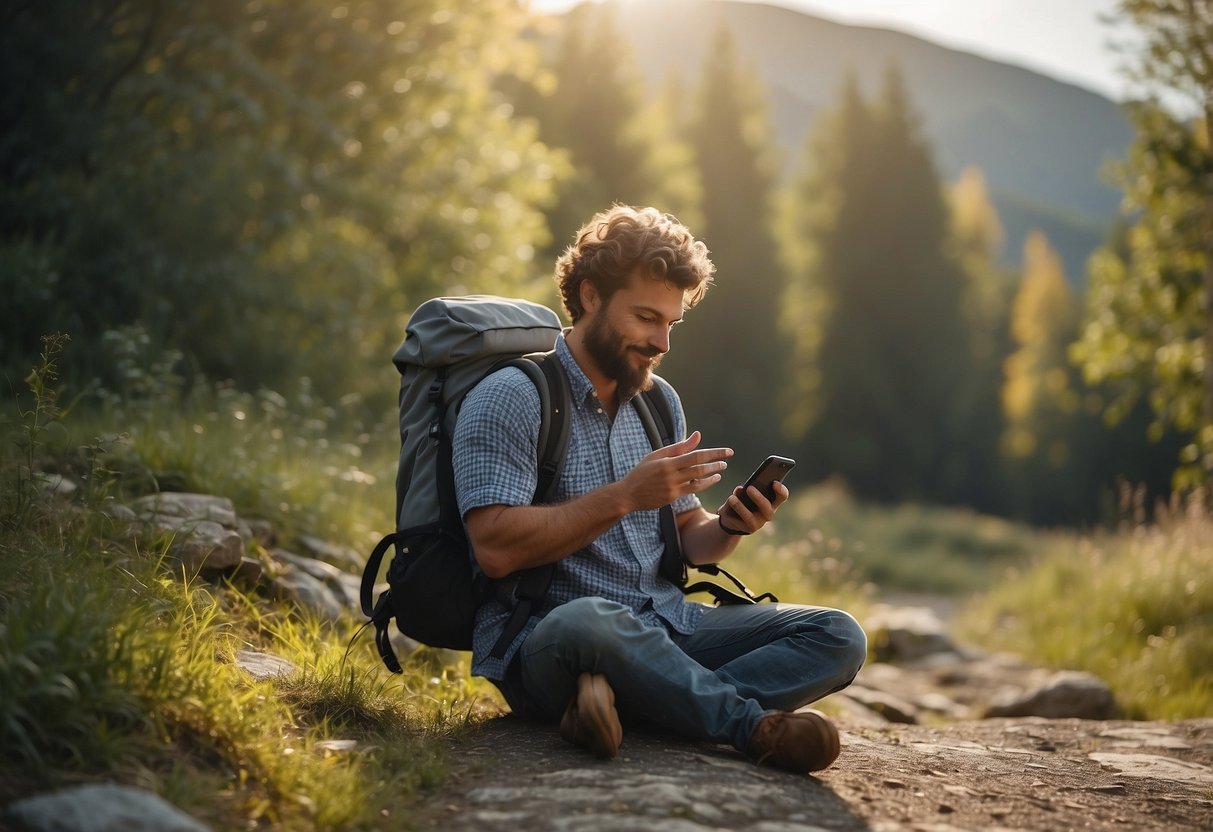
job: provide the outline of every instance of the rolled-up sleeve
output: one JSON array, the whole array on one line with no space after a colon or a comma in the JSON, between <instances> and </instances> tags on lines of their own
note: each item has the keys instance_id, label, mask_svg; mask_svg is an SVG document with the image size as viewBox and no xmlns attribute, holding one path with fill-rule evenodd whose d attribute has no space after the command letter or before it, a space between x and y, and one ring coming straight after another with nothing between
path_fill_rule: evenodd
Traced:
<instances>
[{"instance_id":1,"label":"rolled-up sleeve","mask_svg":"<svg viewBox=\"0 0 1213 832\"><path fill-rule=\"evenodd\" d=\"M507 367L482 380L465 398L456 425L453 449L453 463L457 500L462 517L473 509L491 505L526 505L532 503L537 481L537 451L540 399L534 386L522 371Z\"/></svg>"}]
</instances>

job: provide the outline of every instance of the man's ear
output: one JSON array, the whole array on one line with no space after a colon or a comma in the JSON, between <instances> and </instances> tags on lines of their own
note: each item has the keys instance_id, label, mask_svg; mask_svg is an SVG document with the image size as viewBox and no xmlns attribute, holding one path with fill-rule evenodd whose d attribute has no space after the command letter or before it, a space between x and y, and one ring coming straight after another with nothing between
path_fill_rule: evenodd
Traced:
<instances>
[{"instance_id":1,"label":"man's ear","mask_svg":"<svg viewBox=\"0 0 1213 832\"><path fill-rule=\"evenodd\" d=\"M600 302L600 295L591 280L586 279L581 282L579 286L579 295L583 310L587 313L593 314L596 313Z\"/></svg>"}]
</instances>

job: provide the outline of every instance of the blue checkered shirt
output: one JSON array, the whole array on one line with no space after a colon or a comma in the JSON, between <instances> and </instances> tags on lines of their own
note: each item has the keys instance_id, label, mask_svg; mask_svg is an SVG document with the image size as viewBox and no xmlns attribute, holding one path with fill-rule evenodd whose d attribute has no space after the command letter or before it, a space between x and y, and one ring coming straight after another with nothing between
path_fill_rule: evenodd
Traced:
<instances>
[{"instance_id":1,"label":"blue checkered shirt","mask_svg":"<svg viewBox=\"0 0 1213 832\"><path fill-rule=\"evenodd\" d=\"M657 510L630 513L590 545L559 560L545 599L500 660L490 656L508 618L509 610L496 600L484 604L477 613L473 644L473 674L501 681L513 656L541 618L556 606L583 596L601 596L630 606L642 621L686 634L693 632L707 607L686 600L680 589L658 575L658 567L664 547ZM459 507L463 517L472 509L492 505L530 505L537 485L537 445L540 422L540 400L534 386L521 371L507 367L484 380L465 398L454 436L454 473ZM569 447L556 501L566 501L624 477L652 448L636 410L627 404L620 407L613 424L599 403L589 380L574 360L562 335L557 339L556 352L569 380L573 404ZM678 396L668 383L658 377L655 382L671 403L675 418L675 437L686 435L685 417ZM675 515L700 506L698 497L689 494L674 503Z\"/></svg>"}]
</instances>

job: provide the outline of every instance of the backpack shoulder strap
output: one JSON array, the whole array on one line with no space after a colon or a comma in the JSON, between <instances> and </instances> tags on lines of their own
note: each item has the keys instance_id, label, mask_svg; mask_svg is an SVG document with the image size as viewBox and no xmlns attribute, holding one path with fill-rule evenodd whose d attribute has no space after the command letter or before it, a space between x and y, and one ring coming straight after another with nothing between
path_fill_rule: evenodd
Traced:
<instances>
[{"instance_id":1,"label":"backpack shoulder strap","mask_svg":"<svg viewBox=\"0 0 1213 832\"><path fill-rule=\"evenodd\" d=\"M674 414L668 399L659 386L655 384L652 388L639 394L636 398L646 403L650 411L650 418L653 420L660 444L653 444L653 448L662 447L671 444L675 441L674 432ZM637 408L639 413L642 406L638 403ZM641 413L642 423L646 416ZM649 438L652 442L652 433Z\"/></svg>"},{"instance_id":2,"label":"backpack shoulder strap","mask_svg":"<svg viewBox=\"0 0 1213 832\"><path fill-rule=\"evenodd\" d=\"M540 428L537 446L537 482L533 503L553 502L563 472L570 434L571 393L566 375L553 352L535 353L505 362L499 366L513 366L526 373L538 391L540 399ZM521 571L511 582L512 611L490 655L501 659L546 593L554 573L555 564L549 564Z\"/></svg>"},{"instance_id":3,"label":"backpack shoulder strap","mask_svg":"<svg viewBox=\"0 0 1213 832\"><path fill-rule=\"evenodd\" d=\"M662 533L666 544L659 568L660 575L682 589L684 593L706 592L712 595L718 605L753 604L763 600L779 601L772 593L756 595L737 578L716 564L695 565L696 571L713 576L725 576L739 589L740 595L712 582L702 581L688 586L688 562L683 558L680 536L671 505L665 505L660 512ZM659 387L655 386L634 398L636 408L654 449L671 444L674 440L674 417L668 398Z\"/></svg>"},{"instance_id":4,"label":"backpack shoulder strap","mask_svg":"<svg viewBox=\"0 0 1213 832\"><path fill-rule=\"evenodd\" d=\"M668 400L658 386L634 396L633 402L652 447L657 449L673 443L674 424L673 413ZM680 535L672 506L668 504L660 508L659 517L662 534L665 544L659 568L660 575L681 588L687 584L687 565L682 553Z\"/></svg>"},{"instance_id":5,"label":"backpack shoulder strap","mask_svg":"<svg viewBox=\"0 0 1213 832\"><path fill-rule=\"evenodd\" d=\"M494 371L504 367L514 367L525 373L537 390L540 400L540 426L537 447L537 484L533 502L549 502L553 500L564 466L570 435L571 394L567 378L554 352L534 353L502 362L494 367Z\"/></svg>"}]
</instances>

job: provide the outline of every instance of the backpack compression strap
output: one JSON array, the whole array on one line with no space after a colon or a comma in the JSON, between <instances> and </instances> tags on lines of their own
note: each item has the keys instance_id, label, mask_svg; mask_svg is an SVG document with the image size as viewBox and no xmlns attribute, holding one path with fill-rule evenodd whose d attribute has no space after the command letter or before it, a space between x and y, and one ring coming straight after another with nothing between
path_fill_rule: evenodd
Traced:
<instances>
[{"instance_id":1,"label":"backpack compression strap","mask_svg":"<svg viewBox=\"0 0 1213 832\"><path fill-rule=\"evenodd\" d=\"M395 613L390 596L390 590L382 592L377 602L373 602L373 591L375 580L378 575L383 557L390 546L397 545L398 535L395 531L382 538L373 550L364 569L360 586L360 604L363 614L368 617L376 632L375 639L376 647L385 666L393 673L402 673L402 668L391 645L387 626Z\"/></svg>"},{"instance_id":2,"label":"backpack compression strap","mask_svg":"<svg viewBox=\"0 0 1213 832\"><path fill-rule=\"evenodd\" d=\"M684 594L706 592L712 595L718 605L753 604L766 600L778 603L778 599L770 592L757 596L736 577L716 564L689 564L683 555L679 532L671 504L660 509L660 521L665 547L659 567L660 574L680 588ZM656 386L632 399L654 450L673 443L674 422L673 413L666 396ZM725 577L735 585L741 594L736 593L710 581L701 581L688 586L688 565L707 575Z\"/></svg>"},{"instance_id":3,"label":"backpack compression strap","mask_svg":"<svg viewBox=\"0 0 1213 832\"><path fill-rule=\"evenodd\" d=\"M528 375L540 395L540 432L538 442L538 461L537 484L533 504L554 502L568 447L570 431L571 394L565 373L554 352L532 354L504 362L498 367L515 366ZM510 616L490 653L493 658L503 658L508 647L522 630L547 591L555 570L555 563L520 571L505 580L506 605L512 607Z\"/></svg>"}]
</instances>

